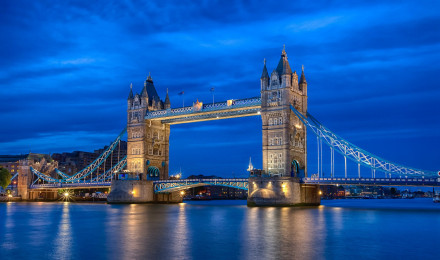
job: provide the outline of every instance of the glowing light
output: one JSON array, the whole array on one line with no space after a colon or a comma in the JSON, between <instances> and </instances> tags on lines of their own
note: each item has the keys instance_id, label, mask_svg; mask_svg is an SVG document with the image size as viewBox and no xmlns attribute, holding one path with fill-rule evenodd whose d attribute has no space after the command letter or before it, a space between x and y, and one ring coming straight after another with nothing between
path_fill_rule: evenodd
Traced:
<instances>
[{"instance_id":1,"label":"glowing light","mask_svg":"<svg viewBox=\"0 0 440 260\"><path fill-rule=\"evenodd\" d=\"M134 189L131 193L134 195L135 193Z\"/></svg>"},{"instance_id":2,"label":"glowing light","mask_svg":"<svg viewBox=\"0 0 440 260\"><path fill-rule=\"evenodd\" d=\"M281 185L283 189L287 186L284 184Z\"/></svg>"},{"instance_id":3,"label":"glowing light","mask_svg":"<svg viewBox=\"0 0 440 260\"><path fill-rule=\"evenodd\" d=\"M66 201L66 202L70 200L71 199L72 199L73 192L69 190L65 190L60 193L61 197L60 199Z\"/></svg>"},{"instance_id":4,"label":"glowing light","mask_svg":"<svg viewBox=\"0 0 440 260\"><path fill-rule=\"evenodd\" d=\"M320 189L319 194L320 195L322 195L322 191Z\"/></svg>"},{"instance_id":5,"label":"glowing light","mask_svg":"<svg viewBox=\"0 0 440 260\"><path fill-rule=\"evenodd\" d=\"M260 110L259 112L258 110L257 114L261 114Z\"/></svg>"},{"instance_id":6,"label":"glowing light","mask_svg":"<svg viewBox=\"0 0 440 260\"><path fill-rule=\"evenodd\" d=\"M302 128L302 126L298 124L294 126L297 128L300 129Z\"/></svg>"},{"instance_id":7,"label":"glowing light","mask_svg":"<svg viewBox=\"0 0 440 260\"><path fill-rule=\"evenodd\" d=\"M185 191L181 191L180 193L182 197L183 196L185 195Z\"/></svg>"},{"instance_id":8,"label":"glowing light","mask_svg":"<svg viewBox=\"0 0 440 260\"><path fill-rule=\"evenodd\" d=\"M8 197L12 197L12 194L9 194Z\"/></svg>"}]
</instances>

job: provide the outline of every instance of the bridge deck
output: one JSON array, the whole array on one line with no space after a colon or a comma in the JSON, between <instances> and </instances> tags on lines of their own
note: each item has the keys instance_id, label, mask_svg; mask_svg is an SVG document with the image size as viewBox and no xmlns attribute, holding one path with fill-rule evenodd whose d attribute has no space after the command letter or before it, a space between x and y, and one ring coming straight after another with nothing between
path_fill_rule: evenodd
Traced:
<instances>
[{"instance_id":1,"label":"bridge deck","mask_svg":"<svg viewBox=\"0 0 440 260\"><path fill-rule=\"evenodd\" d=\"M302 182L306 184L332 185L354 185L377 186L422 186L435 187L440 186L440 178L302 178Z\"/></svg>"},{"instance_id":2,"label":"bridge deck","mask_svg":"<svg viewBox=\"0 0 440 260\"><path fill-rule=\"evenodd\" d=\"M72 189L93 188L108 188L111 186L111 182L84 182L82 183L56 183L42 184L38 184L30 185L29 189Z\"/></svg>"},{"instance_id":3,"label":"bridge deck","mask_svg":"<svg viewBox=\"0 0 440 260\"><path fill-rule=\"evenodd\" d=\"M436 187L440 187L440 178L302 178L300 182L305 184L328 185L354 185L377 186L415 186ZM170 192L201 186L205 186L209 185L229 187L248 190L248 178L233 178L231 179L195 179L173 180L163 180L153 181L154 189L155 193ZM31 185L29 189L70 189L93 188L108 188L111 186L111 182L86 182L82 183L62 183L40 184Z\"/></svg>"}]
</instances>

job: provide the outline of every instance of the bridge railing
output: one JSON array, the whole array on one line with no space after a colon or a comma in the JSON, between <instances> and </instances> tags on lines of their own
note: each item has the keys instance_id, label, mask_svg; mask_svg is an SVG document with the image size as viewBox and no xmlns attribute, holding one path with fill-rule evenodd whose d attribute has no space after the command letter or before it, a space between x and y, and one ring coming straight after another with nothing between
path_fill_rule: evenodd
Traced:
<instances>
[{"instance_id":1,"label":"bridge railing","mask_svg":"<svg viewBox=\"0 0 440 260\"><path fill-rule=\"evenodd\" d=\"M334 185L338 184L343 185L370 185L393 186L412 186L410 185L419 186L440 186L440 178L387 178L345 178L341 177L323 178L310 178L306 177L301 179L301 182L308 184Z\"/></svg>"},{"instance_id":2,"label":"bridge railing","mask_svg":"<svg viewBox=\"0 0 440 260\"><path fill-rule=\"evenodd\" d=\"M173 180L165 180L153 181L154 189L155 193L168 192L195 187L197 185L208 185L221 186L247 190L248 188L248 179L240 178L239 179L235 178L229 179L195 179Z\"/></svg>"},{"instance_id":3,"label":"bridge railing","mask_svg":"<svg viewBox=\"0 0 440 260\"><path fill-rule=\"evenodd\" d=\"M255 97L253 98L243 99L219 102L212 104L205 104L199 109L193 106L178 108L148 112L145 117L145 119L150 119L181 115L202 112L216 111L220 110L236 108L240 108L244 107L261 105L261 97Z\"/></svg>"}]
</instances>

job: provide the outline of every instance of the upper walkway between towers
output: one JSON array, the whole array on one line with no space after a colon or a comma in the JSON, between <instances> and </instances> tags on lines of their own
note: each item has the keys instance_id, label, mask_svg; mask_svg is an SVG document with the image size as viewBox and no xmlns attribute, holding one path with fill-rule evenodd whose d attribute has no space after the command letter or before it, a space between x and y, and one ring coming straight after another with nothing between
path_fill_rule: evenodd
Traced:
<instances>
[{"instance_id":1,"label":"upper walkway between towers","mask_svg":"<svg viewBox=\"0 0 440 260\"><path fill-rule=\"evenodd\" d=\"M154 111L147 112L144 119L149 120L159 120L163 123L170 124L180 124L194 122L211 120L232 118L259 115L261 112L261 97L254 97L252 98L242 99L206 104L198 101L192 106Z\"/></svg>"}]
</instances>

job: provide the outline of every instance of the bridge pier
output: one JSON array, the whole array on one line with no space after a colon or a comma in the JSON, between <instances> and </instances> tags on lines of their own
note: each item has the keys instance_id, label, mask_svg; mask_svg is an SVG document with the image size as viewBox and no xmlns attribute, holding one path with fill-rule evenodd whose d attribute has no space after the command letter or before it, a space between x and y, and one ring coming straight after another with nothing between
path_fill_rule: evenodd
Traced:
<instances>
[{"instance_id":1,"label":"bridge pier","mask_svg":"<svg viewBox=\"0 0 440 260\"><path fill-rule=\"evenodd\" d=\"M137 203L178 203L182 202L182 196L180 196L178 192L158 194L154 193L153 181L143 180L113 180L111 186L111 191L107 199L108 203L116 204Z\"/></svg>"},{"instance_id":2,"label":"bridge pier","mask_svg":"<svg viewBox=\"0 0 440 260\"><path fill-rule=\"evenodd\" d=\"M319 185L301 184L299 178L295 177L251 177L249 180L249 190L247 204L249 206L316 206L320 205Z\"/></svg>"}]
</instances>

